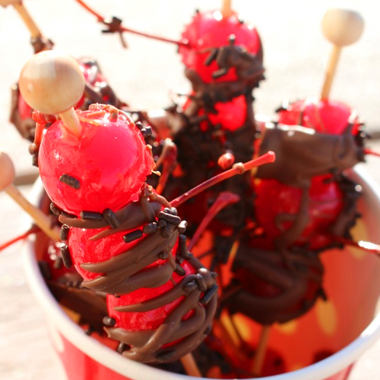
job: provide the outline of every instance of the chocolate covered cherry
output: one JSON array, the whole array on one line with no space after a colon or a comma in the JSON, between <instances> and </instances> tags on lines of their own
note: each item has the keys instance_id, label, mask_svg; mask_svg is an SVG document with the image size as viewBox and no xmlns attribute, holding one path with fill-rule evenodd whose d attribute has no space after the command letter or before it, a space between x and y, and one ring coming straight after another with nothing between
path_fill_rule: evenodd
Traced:
<instances>
[{"instance_id":1,"label":"chocolate covered cherry","mask_svg":"<svg viewBox=\"0 0 380 380\"><path fill-rule=\"evenodd\" d=\"M344 103L332 100L318 100L312 97L292 103L285 107L287 109L281 109L278 114L278 119L279 123L287 125L298 125L314 129L316 131L321 133L336 134L343 134L347 126L350 117L353 111L349 106ZM358 131L359 124L355 122L352 132L355 135Z\"/></svg>"},{"instance_id":2,"label":"chocolate covered cherry","mask_svg":"<svg viewBox=\"0 0 380 380\"><path fill-rule=\"evenodd\" d=\"M255 28L242 22L234 12L229 17L223 17L220 11L209 11L205 12L197 12L190 23L186 26L182 36L182 40L187 41L189 46L180 46L179 53L181 54L183 62L188 69L195 70L205 83L209 83L215 81L233 81L237 79L237 74L234 68L229 69L228 74L217 80L213 73L221 68L215 60L206 65L205 62L210 53L211 49L222 47L228 47L228 40L230 36L234 36L235 40L235 45L240 47L249 53L262 55L262 48L259 34ZM228 54L224 54L222 61L227 64L228 58Z\"/></svg>"}]
</instances>

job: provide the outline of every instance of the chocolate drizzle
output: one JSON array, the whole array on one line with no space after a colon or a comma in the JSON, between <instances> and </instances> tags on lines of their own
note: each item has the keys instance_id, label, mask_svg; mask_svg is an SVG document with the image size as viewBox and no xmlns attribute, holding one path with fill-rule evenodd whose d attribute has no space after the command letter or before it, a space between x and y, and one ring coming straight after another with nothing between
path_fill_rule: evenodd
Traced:
<instances>
[{"instance_id":1,"label":"chocolate drizzle","mask_svg":"<svg viewBox=\"0 0 380 380\"><path fill-rule=\"evenodd\" d=\"M105 328L110 338L120 341L127 349L121 353L131 359L147 363L174 361L191 351L202 342L211 323L217 306L217 286L213 276L203 265L186 250L186 237L180 234L179 225L183 231L183 224L175 208L168 207L161 211L162 204L171 206L163 197L155 195L147 185L139 202L130 204L113 214L113 222L117 221L117 227L104 230L97 235L95 240L124 230L130 230L145 225L149 233L144 235L133 247L118 255L104 261L93 263L82 263L81 268L89 272L101 274L94 279L83 281L82 286L95 291L117 296L128 294L140 288L156 288L170 281L173 283L173 288L169 291L140 304L130 304L115 308L115 312L143 312L159 308L181 298L182 300L169 314L161 325L156 330L140 331L129 331L117 325ZM103 214L103 218L75 219L61 215L60 220L72 228L100 228L112 223ZM196 274L188 274L181 264L186 260L194 269ZM184 278L176 284L172 277L174 271ZM175 258L172 252L179 238L179 247ZM143 234L144 228L137 231Z\"/></svg>"},{"instance_id":2,"label":"chocolate drizzle","mask_svg":"<svg viewBox=\"0 0 380 380\"><path fill-rule=\"evenodd\" d=\"M221 302L231 313L241 312L261 324L269 325L275 322L283 323L300 316L310 309L321 294L318 290L321 289L324 271L323 266L317 253L299 249L288 250L288 263L291 269L285 265L280 251L265 250L243 244L239 247L233 267L233 272L248 271L252 283L240 283L232 285L226 290ZM255 277L277 289L275 295L264 297L255 292ZM316 290L308 296L310 286Z\"/></svg>"}]
</instances>

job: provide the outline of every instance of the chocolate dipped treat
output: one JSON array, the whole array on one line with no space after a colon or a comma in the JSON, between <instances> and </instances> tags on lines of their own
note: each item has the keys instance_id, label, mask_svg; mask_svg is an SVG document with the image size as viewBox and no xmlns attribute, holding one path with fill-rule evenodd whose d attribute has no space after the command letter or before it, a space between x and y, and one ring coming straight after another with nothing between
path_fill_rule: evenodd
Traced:
<instances>
[{"instance_id":1,"label":"chocolate dipped treat","mask_svg":"<svg viewBox=\"0 0 380 380\"><path fill-rule=\"evenodd\" d=\"M95 105L86 112L76 113L72 110L59 112L59 108L65 109L70 102L75 104L82 91L78 76L80 70L74 60L46 52L32 58L24 68L20 78L21 89L25 98L37 108L47 113L60 113L62 120L54 123L42 139L38 162L42 181L54 205L55 212L60 214L64 222L62 238L69 244L61 247L63 262L69 267L71 260L84 280L82 286L107 294L108 311L110 318L106 319L108 335L121 342L120 351L131 359L147 362L163 362L176 360L190 352L203 341L208 332L216 309L217 286L211 273L186 251L186 237L180 234L186 227L168 201L155 193L151 187L145 184L146 177L150 174L154 164L150 148L145 145L142 134L127 114L111 106ZM50 88L56 87L58 99L46 105L42 95ZM75 86L70 86L69 98L65 92L60 93L65 86L60 83L64 77L66 85L75 81ZM53 80L43 75L52 65L57 75ZM81 221L81 228L68 227L72 218L75 226L78 217ZM93 221L98 229L90 231ZM178 254L173 250L178 243Z\"/></svg>"}]
</instances>

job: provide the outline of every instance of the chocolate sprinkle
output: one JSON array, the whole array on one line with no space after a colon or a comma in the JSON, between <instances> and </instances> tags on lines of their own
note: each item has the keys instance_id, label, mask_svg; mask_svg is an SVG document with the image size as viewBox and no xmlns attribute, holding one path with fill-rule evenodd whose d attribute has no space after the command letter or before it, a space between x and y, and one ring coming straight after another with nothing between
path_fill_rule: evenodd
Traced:
<instances>
[{"instance_id":1,"label":"chocolate sprinkle","mask_svg":"<svg viewBox=\"0 0 380 380\"><path fill-rule=\"evenodd\" d=\"M64 174L60 176L59 181L77 190L80 188L80 181L74 177L67 174Z\"/></svg>"},{"instance_id":2,"label":"chocolate sprinkle","mask_svg":"<svg viewBox=\"0 0 380 380\"><path fill-rule=\"evenodd\" d=\"M214 295L217 291L218 289L218 285L214 284L204 295L200 301L201 304L203 305L207 305L210 301Z\"/></svg>"},{"instance_id":3,"label":"chocolate sprinkle","mask_svg":"<svg viewBox=\"0 0 380 380\"><path fill-rule=\"evenodd\" d=\"M131 347L130 346L126 344L121 342L118 346L117 351L122 354L124 352L130 350Z\"/></svg>"},{"instance_id":4,"label":"chocolate sprinkle","mask_svg":"<svg viewBox=\"0 0 380 380\"><path fill-rule=\"evenodd\" d=\"M68 239L68 235L70 228L68 225L64 224L61 227L60 234L60 238L62 241L66 241Z\"/></svg>"},{"instance_id":5,"label":"chocolate sprinkle","mask_svg":"<svg viewBox=\"0 0 380 380\"><path fill-rule=\"evenodd\" d=\"M143 231L141 230L135 230L123 236L123 240L125 243L129 243L142 237L143 235Z\"/></svg>"},{"instance_id":6,"label":"chocolate sprinkle","mask_svg":"<svg viewBox=\"0 0 380 380\"><path fill-rule=\"evenodd\" d=\"M115 213L110 209L105 209L103 213L103 216L106 221L107 221L111 228L115 229L119 227L120 225L120 223Z\"/></svg>"},{"instance_id":7,"label":"chocolate sprinkle","mask_svg":"<svg viewBox=\"0 0 380 380\"><path fill-rule=\"evenodd\" d=\"M186 274L186 273L185 269L178 264L177 264L175 269L174 272L180 276L185 276Z\"/></svg>"},{"instance_id":8,"label":"chocolate sprinkle","mask_svg":"<svg viewBox=\"0 0 380 380\"><path fill-rule=\"evenodd\" d=\"M103 323L107 326L111 327L115 326L116 322L117 321L113 318L108 316L105 316L103 319Z\"/></svg>"},{"instance_id":9,"label":"chocolate sprinkle","mask_svg":"<svg viewBox=\"0 0 380 380\"><path fill-rule=\"evenodd\" d=\"M57 216L60 216L62 211L53 203L51 201L50 205L50 209L53 214Z\"/></svg>"},{"instance_id":10,"label":"chocolate sprinkle","mask_svg":"<svg viewBox=\"0 0 380 380\"><path fill-rule=\"evenodd\" d=\"M64 243L61 247L61 253L63 262L65 266L65 267L69 268L72 266L72 262L70 252L68 246L65 244Z\"/></svg>"},{"instance_id":11,"label":"chocolate sprinkle","mask_svg":"<svg viewBox=\"0 0 380 380\"><path fill-rule=\"evenodd\" d=\"M151 234L157 231L158 227L157 223L153 222L153 223L146 224L143 228L143 233L146 234Z\"/></svg>"},{"instance_id":12,"label":"chocolate sprinkle","mask_svg":"<svg viewBox=\"0 0 380 380\"><path fill-rule=\"evenodd\" d=\"M82 211L80 214L81 219L86 220L103 220L103 216L101 213L88 211Z\"/></svg>"}]
</instances>

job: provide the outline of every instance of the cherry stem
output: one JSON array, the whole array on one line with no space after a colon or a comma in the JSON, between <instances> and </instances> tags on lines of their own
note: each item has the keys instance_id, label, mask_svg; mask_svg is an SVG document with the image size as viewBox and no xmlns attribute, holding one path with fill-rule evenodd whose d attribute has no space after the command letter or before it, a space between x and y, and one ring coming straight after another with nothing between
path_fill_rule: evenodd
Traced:
<instances>
[{"instance_id":1,"label":"cherry stem","mask_svg":"<svg viewBox=\"0 0 380 380\"><path fill-rule=\"evenodd\" d=\"M206 215L202 220L194 234L188 246L188 250L191 251L194 246L207 227L219 212L224 208L231 204L238 202L241 198L237 195L229 192L223 192L219 194L216 200L213 204L209 209Z\"/></svg>"},{"instance_id":2,"label":"cherry stem","mask_svg":"<svg viewBox=\"0 0 380 380\"><path fill-rule=\"evenodd\" d=\"M375 156L380 157L380 153L377 152L367 148L364 149L364 154L366 154L367 156L367 154Z\"/></svg>"},{"instance_id":3,"label":"cherry stem","mask_svg":"<svg viewBox=\"0 0 380 380\"><path fill-rule=\"evenodd\" d=\"M146 33L137 31L129 28L123 27L121 24L118 28L118 32L127 32L133 34L139 35L148 38L158 40L164 42L176 44L177 46L190 47L189 43L175 40L162 37L151 34ZM107 24L104 17L88 6L84 1L80 0L74 0L78 3L97 18L99 22L101 22L106 25L108 25Z\"/></svg>"},{"instance_id":4,"label":"cherry stem","mask_svg":"<svg viewBox=\"0 0 380 380\"><path fill-rule=\"evenodd\" d=\"M337 242L346 245L355 247L359 249L361 249L369 253L372 253L377 255L380 256L380 245L365 241L359 241L357 242L337 236L333 236L333 239Z\"/></svg>"},{"instance_id":5,"label":"cherry stem","mask_svg":"<svg viewBox=\"0 0 380 380\"><path fill-rule=\"evenodd\" d=\"M34 233L41 231L39 227L35 225L33 225L30 229L23 234L1 245L0 246L0 251L1 251L7 248L18 241L26 239L28 236Z\"/></svg>"},{"instance_id":6,"label":"cherry stem","mask_svg":"<svg viewBox=\"0 0 380 380\"><path fill-rule=\"evenodd\" d=\"M249 161L245 163L239 163L235 164L232 168L209 179L185 193L176 198L170 202L172 207L177 207L186 201L212 186L216 185L220 182L225 180L238 174L242 174L248 170L255 168L264 164L271 163L275 161L275 152L270 151L265 154L253 160Z\"/></svg>"}]
</instances>

